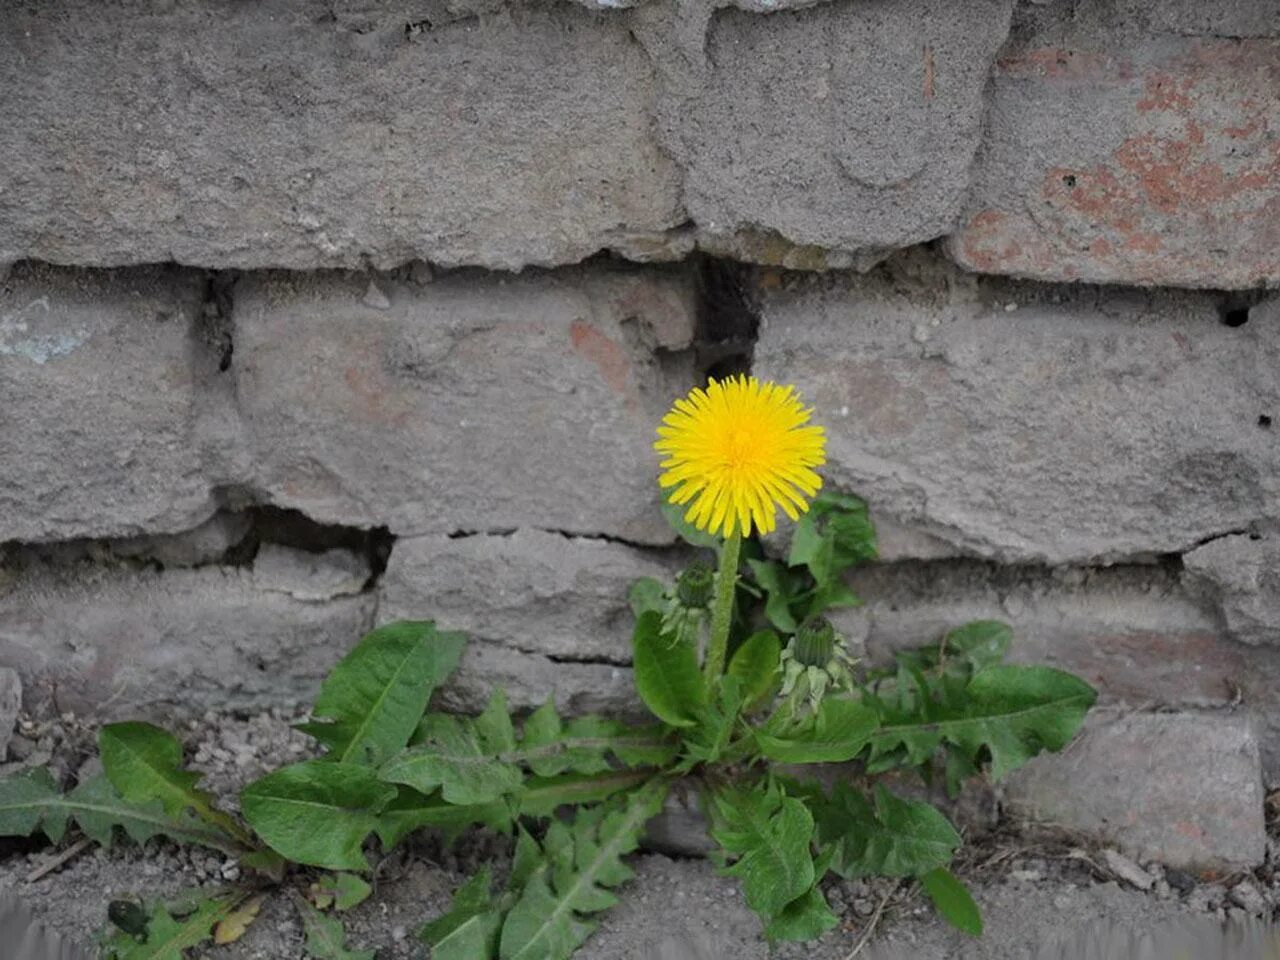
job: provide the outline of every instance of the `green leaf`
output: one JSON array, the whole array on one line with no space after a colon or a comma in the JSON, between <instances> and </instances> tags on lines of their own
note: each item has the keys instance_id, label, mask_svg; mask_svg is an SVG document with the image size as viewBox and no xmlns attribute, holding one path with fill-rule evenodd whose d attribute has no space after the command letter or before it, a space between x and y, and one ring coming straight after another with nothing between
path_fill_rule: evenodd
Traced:
<instances>
[{"instance_id":1,"label":"green leaf","mask_svg":"<svg viewBox=\"0 0 1280 960\"><path fill-rule=\"evenodd\" d=\"M619 803L578 809L572 824L553 820L543 843L545 866L531 871L520 895L503 923L500 941L501 960L567 960L595 927L581 915L602 911L617 902L611 890L634 876L620 858L636 848L646 822L660 811L667 787L657 779Z\"/></svg>"},{"instance_id":2,"label":"green leaf","mask_svg":"<svg viewBox=\"0 0 1280 960\"><path fill-rule=\"evenodd\" d=\"M1002 662L1012 642L1012 630L1007 624L997 621L975 621L948 632L941 643L948 657L953 659L958 656L964 659L975 673Z\"/></svg>"},{"instance_id":3,"label":"green leaf","mask_svg":"<svg viewBox=\"0 0 1280 960\"><path fill-rule=\"evenodd\" d=\"M772 630L763 630L750 635L735 651L728 665L727 674L737 678L742 686L742 697L748 711L771 698L779 682L779 668L782 645L777 633Z\"/></svg>"},{"instance_id":4,"label":"green leaf","mask_svg":"<svg viewBox=\"0 0 1280 960\"><path fill-rule=\"evenodd\" d=\"M723 869L724 874L740 878L748 905L768 922L780 914L787 905L807 892L817 879L809 845L814 827L814 820L802 800L785 795L777 784L766 784L750 788L729 787L712 793L712 836L733 863Z\"/></svg>"},{"instance_id":5,"label":"green leaf","mask_svg":"<svg viewBox=\"0 0 1280 960\"><path fill-rule=\"evenodd\" d=\"M815 939L838 924L839 920L831 910L823 894L815 885L799 897L786 905L765 927L765 937L771 941L805 941Z\"/></svg>"},{"instance_id":6,"label":"green leaf","mask_svg":"<svg viewBox=\"0 0 1280 960\"><path fill-rule=\"evenodd\" d=\"M831 846L833 853L831 869L848 879L874 875L899 877L919 875L948 864L961 843L960 836L945 816L927 802L899 798L877 783L874 789L874 808L864 795L847 784L837 783L829 799L811 803L820 843Z\"/></svg>"},{"instance_id":7,"label":"green leaf","mask_svg":"<svg viewBox=\"0 0 1280 960\"><path fill-rule=\"evenodd\" d=\"M705 705L697 710L695 726L684 733L685 757L677 768L677 772L686 772L699 763L715 763L723 757L737 728L743 702L740 682L736 677L725 675L718 686L714 703Z\"/></svg>"},{"instance_id":8,"label":"green leaf","mask_svg":"<svg viewBox=\"0 0 1280 960\"><path fill-rule=\"evenodd\" d=\"M628 600L634 615L637 619L647 612L665 613L667 606L667 598L666 587L659 581L650 577L643 577L636 580L629 589Z\"/></svg>"},{"instance_id":9,"label":"green leaf","mask_svg":"<svg viewBox=\"0 0 1280 960\"><path fill-rule=\"evenodd\" d=\"M231 913L246 896L241 892L236 894L210 897L201 896L193 911L177 920L164 905L156 905L147 923L146 939L140 943L131 933L117 931L106 941L104 948L108 960L184 960L184 951L211 939L213 927Z\"/></svg>"},{"instance_id":10,"label":"green leaf","mask_svg":"<svg viewBox=\"0 0 1280 960\"><path fill-rule=\"evenodd\" d=\"M158 801L167 816L175 818L190 808L203 820L220 828L243 842L248 839L238 824L227 814L214 808L210 795L195 788L201 775L181 769L183 754L180 742L165 730L143 722L127 722L106 725L99 732L99 747L104 770L112 786L123 799L133 804L146 804Z\"/></svg>"},{"instance_id":11,"label":"green leaf","mask_svg":"<svg viewBox=\"0 0 1280 960\"><path fill-rule=\"evenodd\" d=\"M509 831L513 820L513 811L508 803L499 801L484 804L468 805L450 804L438 794L425 795L409 787L401 786L395 798L378 813L375 829L384 849L389 850L398 845L407 835L421 828L440 829L448 840L454 838L464 830L473 826L487 826L499 832Z\"/></svg>"},{"instance_id":12,"label":"green leaf","mask_svg":"<svg viewBox=\"0 0 1280 960\"><path fill-rule=\"evenodd\" d=\"M377 775L384 781L407 785L426 795L438 789L447 802L462 805L484 804L496 801L519 790L522 780L520 770L515 764L501 758L502 746L515 745L513 736L504 736L510 727L503 698L504 739L497 743L485 735L482 722L446 714L432 714L425 718L420 733L424 743L399 754L382 765ZM495 723L493 711L486 710L487 724ZM491 709L500 696L496 694Z\"/></svg>"},{"instance_id":13,"label":"green leaf","mask_svg":"<svg viewBox=\"0 0 1280 960\"><path fill-rule=\"evenodd\" d=\"M325 760L312 760L286 767L248 785L241 793L241 805L245 818L272 849L294 862L338 870L366 871L369 867L361 848L364 839L379 826L378 814L396 795L395 787L380 782L369 767Z\"/></svg>"},{"instance_id":14,"label":"green leaf","mask_svg":"<svg viewBox=\"0 0 1280 960\"><path fill-rule=\"evenodd\" d=\"M920 877L922 887L945 920L958 929L975 937L982 935L983 925L980 909L965 886L951 873L943 868L938 868Z\"/></svg>"},{"instance_id":15,"label":"green leaf","mask_svg":"<svg viewBox=\"0 0 1280 960\"><path fill-rule=\"evenodd\" d=\"M347 873L338 873L322 876L317 884L320 890L330 895L333 899L334 908L339 911L345 911L352 908L367 899L372 894L372 887L358 875Z\"/></svg>"},{"instance_id":16,"label":"green leaf","mask_svg":"<svg viewBox=\"0 0 1280 960\"><path fill-rule=\"evenodd\" d=\"M310 722L298 727L327 746L333 760L377 766L406 745L422 715L433 692L455 669L467 639L463 633L438 631L433 622L400 621L380 627L367 634L353 650L337 664L322 685L313 713L332 722Z\"/></svg>"},{"instance_id":17,"label":"green leaf","mask_svg":"<svg viewBox=\"0 0 1280 960\"><path fill-rule=\"evenodd\" d=\"M346 945L346 933L340 920L336 917L326 915L317 910L300 897L295 896L294 900L303 924L306 939L302 947L313 960L375 960L375 950L351 950Z\"/></svg>"},{"instance_id":18,"label":"green leaf","mask_svg":"<svg viewBox=\"0 0 1280 960\"><path fill-rule=\"evenodd\" d=\"M837 579L823 584L816 588L806 608L806 616L813 616L822 614L829 610L862 606L863 601L850 587L841 580Z\"/></svg>"},{"instance_id":19,"label":"green leaf","mask_svg":"<svg viewBox=\"0 0 1280 960\"><path fill-rule=\"evenodd\" d=\"M610 769L609 755L627 766L661 766L670 762L678 748L677 744L658 727L630 728L619 722L595 716L583 716L564 723L557 713L553 700L549 699L525 720L519 747L509 756L512 760L525 764L538 776L551 776L568 771L594 773Z\"/></svg>"},{"instance_id":20,"label":"green leaf","mask_svg":"<svg viewBox=\"0 0 1280 960\"><path fill-rule=\"evenodd\" d=\"M661 616L651 612L643 615L638 619L633 637L634 677L637 691L651 712L661 720L675 727L692 726L696 721L696 710L705 703L705 692L695 650L692 644L661 632Z\"/></svg>"},{"instance_id":21,"label":"green leaf","mask_svg":"<svg viewBox=\"0 0 1280 960\"><path fill-rule=\"evenodd\" d=\"M765 614L769 621L779 630L786 634L794 633L798 626L798 621L792 611L792 605L801 590L799 579L780 564L772 561L748 559L747 563L757 584L764 590L766 597Z\"/></svg>"},{"instance_id":22,"label":"green leaf","mask_svg":"<svg viewBox=\"0 0 1280 960\"><path fill-rule=\"evenodd\" d=\"M822 701L810 725L784 737L760 731L756 737L762 755L770 759L786 763L815 763L842 762L853 759L865 746L878 725L879 719L874 709L855 700L830 698Z\"/></svg>"},{"instance_id":23,"label":"green leaf","mask_svg":"<svg viewBox=\"0 0 1280 960\"><path fill-rule=\"evenodd\" d=\"M688 505L678 505L665 501L660 505L665 518L674 532L687 543L694 547L719 550L722 542L718 537L700 530L684 518L689 509Z\"/></svg>"},{"instance_id":24,"label":"green leaf","mask_svg":"<svg viewBox=\"0 0 1280 960\"><path fill-rule=\"evenodd\" d=\"M998 781L1044 749L1059 750L1073 738L1097 694L1087 683L1071 674L1045 667L1002 665L981 670L964 688L964 700L932 711L926 720L917 719L914 707L895 707L880 699L873 701L881 713L881 727L872 735L868 771L886 770L885 758L895 764L901 756L912 767L925 763L944 742L959 750L976 765L985 753L990 759L992 776Z\"/></svg>"},{"instance_id":25,"label":"green leaf","mask_svg":"<svg viewBox=\"0 0 1280 960\"><path fill-rule=\"evenodd\" d=\"M499 935L504 914L495 901L491 889L492 881L490 869L486 866L456 891L447 913L422 927L418 934L420 938L432 946L432 960L488 960L496 955Z\"/></svg>"},{"instance_id":26,"label":"green leaf","mask_svg":"<svg viewBox=\"0 0 1280 960\"><path fill-rule=\"evenodd\" d=\"M623 791L639 786L654 777L654 770L623 770L591 774L567 774L544 778L533 777L528 780L518 798L519 813L524 816L549 817L560 807L600 803Z\"/></svg>"}]
</instances>

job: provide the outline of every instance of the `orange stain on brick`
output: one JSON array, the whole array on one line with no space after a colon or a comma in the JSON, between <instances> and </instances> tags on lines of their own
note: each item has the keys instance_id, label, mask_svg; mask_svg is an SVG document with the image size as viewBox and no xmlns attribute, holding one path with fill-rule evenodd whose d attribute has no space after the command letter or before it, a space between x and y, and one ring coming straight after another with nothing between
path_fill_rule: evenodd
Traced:
<instances>
[{"instance_id":1,"label":"orange stain on brick","mask_svg":"<svg viewBox=\"0 0 1280 960\"><path fill-rule=\"evenodd\" d=\"M589 323L576 319L571 325L570 334L573 347L576 352L593 363L604 381L619 396L626 394L630 367L629 359L623 347Z\"/></svg>"}]
</instances>

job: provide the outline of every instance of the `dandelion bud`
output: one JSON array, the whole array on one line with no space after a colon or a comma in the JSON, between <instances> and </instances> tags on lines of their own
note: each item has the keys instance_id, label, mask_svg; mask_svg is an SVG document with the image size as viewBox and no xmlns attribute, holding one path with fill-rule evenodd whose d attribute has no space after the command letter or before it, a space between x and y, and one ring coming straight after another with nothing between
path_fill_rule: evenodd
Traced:
<instances>
[{"instance_id":1,"label":"dandelion bud","mask_svg":"<svg viewBox=\"0 0 1280 960\"><path fill-rule=\"evenodd\" d=\"M687 608L706 608L711 601L714 582L714 571L710 566L699 562L692 565L681 573L677 581L676 593L680 604Z\"/></svg>"},{"instance_id":2,"label":"dandelion bud","mask_svg":"<svg viewBox=\"0 0 1280 960\"><path fill-rule=\"evenodd\" d=\"M805 666L818 667L827 667L833 658L837 637L833 626L825 617L813 616L802 622L794 638L794 657L797 662Z\"/></svg>"}]
</instances>

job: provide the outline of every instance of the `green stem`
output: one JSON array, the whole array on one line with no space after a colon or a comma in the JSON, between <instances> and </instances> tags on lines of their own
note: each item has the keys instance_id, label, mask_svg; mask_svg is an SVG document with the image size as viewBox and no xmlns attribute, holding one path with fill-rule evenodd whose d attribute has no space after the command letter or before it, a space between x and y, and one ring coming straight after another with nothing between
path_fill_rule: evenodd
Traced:
<instances>
[{"instance_id":1,"label":"green stem","mask_svg":"<svg viewBox=\"0 0 1280 960\"><path fill-rule=\"evenodd\" d=\"M713 601L710 637L704 667L704 676L709 689L716 684L724 670L727 645L732 616L737 580L740 553L742 540L740 531L735 530L724 542L720 555L715 595Z\"/></svg>"}]
</instances>

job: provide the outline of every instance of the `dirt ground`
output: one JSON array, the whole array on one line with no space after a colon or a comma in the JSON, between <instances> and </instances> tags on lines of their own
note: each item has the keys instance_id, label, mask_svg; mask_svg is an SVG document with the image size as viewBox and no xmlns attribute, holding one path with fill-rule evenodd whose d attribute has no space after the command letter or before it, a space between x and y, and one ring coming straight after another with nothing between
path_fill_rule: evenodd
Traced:
<instances>
[{"instance_id":1,"label":"dirt ground","mask_svg":"<svg viewBox=\"0 0 1280 960\"><path fill-rule=\"evenodd\" d=\"M1129 865L1104 851L1014 824L1002 823L994 832L972 839L957 866L982 908L987 929L979 941L948 929L911 883L833 881L826 892L842 924L816 943L769 948L733 880L718 876L708 861L646 853L633 858L637 878L622 891L621 904L603 916L597 931L576 956L580 960L690 960L705 958L812 960L927 958L1041 960L1063 954L1055 945L1101 930L1140 931L1178 921L1271 920L1280 901L1280 878L1270 861L1252 875L1204 879L1153 864ZM219 885L236 878L236 865L217 854L152 841L142 848L123 842L110 851L88 849L38 880L27 879L58 852L41 842L6 842L0 848L0 888L15 891L51 928L89 946L104 928L107 902L122 896L170 896L187 887ZM477 832L449 850L430 837L412 841L376 864L374 897L343 916L351 947L377 948L379 960L408 960L429 955L415 937L416 928L446 908L452 891L478 862L503 862L508 854L501 838ZM310 753L310 740L291 730L288 717L266 714L249 717L209 715L182 730L192 767L206 773L205 786L230 799L243 782ZM286 897L271 898L245 937L234 945L191 951L210 960L290 960L304 957L302 929ZM9 756L25 755L25 761L6 764L4 775L35 761L69 772L93 770L92 733L69 716L48 724L25 724Z\"/></svg>"}]
</instances>

